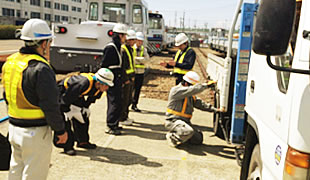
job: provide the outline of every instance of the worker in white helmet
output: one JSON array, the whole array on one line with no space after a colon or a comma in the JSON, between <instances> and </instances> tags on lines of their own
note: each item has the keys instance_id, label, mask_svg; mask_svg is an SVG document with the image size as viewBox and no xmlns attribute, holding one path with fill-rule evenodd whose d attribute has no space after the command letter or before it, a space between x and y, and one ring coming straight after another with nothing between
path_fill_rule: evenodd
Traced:
<instances>
[{"instance_id":1,"label":"worker in white helmet","mask_svg":"<svg viewBox=\"0 0 310 180\"><path fill-rule=\"evenodd\" d=\"M216 109L210 104L203 101L197 97L195 95L201 92L210 86L215 81L211 81L208 83L199 83L200 79L199 75L196 72L190 71L183 76L183 80L178 85L173 87L170 91L168 99L168 105L166 114L167 116L165 123L165 128L170 131L166 134L166 138L169 144L174 147L186 142L193 144L201 144L203 140L203 136L201 132L193 127L191 123L191 119L194 108L197 108L204 111L215 112L221 111L220 109Z\"/></svg>"},{"instance_id":2,"label":"worker in white helmet","mask_svg":"<svg viewBox=\"0 0 310 180\"><path fill-rule=\"evenodd\" d=\"M133 119L129 118L128 113L129 115L129 107L132 102L132 97L134 85L135 71L135 65L133 53L133 48L132 48L136 41L136 32L133 30L128 30L127 32L126 43L122 45L122 52L123 64L126 70L126 72L127 76L122 77L124 83L123 84L122 108L120 120L120 124L123 125L130 125L133 123Z\"/></svg>"},{"instance_id":3,"label":"worker in white helmet","mask_svg":"<svg viewBox=\"0 0 310 180\"><path fill-rule=\"evenodd\" d=\"M136 33L137 39L135 44L133 47L133 54L135 61L135 73L134 90L132 104L131 109L135 111L136 112L141 112L141 111L137 106L139 99L141 88L143 84L145 68L145 61L146 63L149 59L149 56L147 52L147 49L143 46L144 38L145 38L142 32L138 32Z\"/></svg>"},{"instance_id":4,"label":"worker in white helmet","mask_svg":"<svg viewBox=\"0 0 310 180\"><path fill-rule=\"evenodd\" d=\"M64 148L64 153L70 155L75 155L76 153L73 147L74 145L74 141L77 141L77 147L88 149L95 149L96 145L89 142L89 136L88 132L89 128L89 122L90 112L89 108L91 104L96 102L97 99L101 98L102 94L115 84L113 82L114 77L113 73L109 69L105 68L100 68L95 74L91 73L82 73L78 75L73 75L66 78L58 83L58 87L60 92L60 105L61 111L64 115L66 119L66 129L68 133L68 140L66 144L58 146L56 145L58 147ZM58 137L54 137L54 142L57 142ZM73 132L71 129L71 124L73 124Z\"/></svg>"},{"instance_id":5,"label":"worker in white helmet","mask_svg":"<svg viewBox=\"0 0 310 180\"><path fill-rule=\"evenodd\" d=\"M21 31L21 39L25 42L25 46L21 48L18 52L8 57L2 69L2 81L4 88L4 97L8 103L9 127L9 139L12 149L12 153L9 172L8 179L46 179L48 174L50 163L52 148L52 129L58 139L57 144L63 144L67 142L68 135L65 129L65 123L60 111L58 91L56 83L55 74L49 62L49 56L50 44L52 40L52 33L48 25L45 21L38 19L30 19L24 25Z\"/></svg>"},{"instance_id":6,"label":"worker in white helmet","mask_svg":"<svg viewBox=\"0 0 310 180\"><path fill-rule=\"evenodd\" d=\"M180 83L181 82L183 77L188 71L192 70L195 62L196 57L196 53L195 52L189 45L189 40L185 33L179 33L175 38L175 46L179 49L176 54L174 58L175 59L168 62L162 62L159 64L167 68L174 68L173 70L173 74L176 78L176 85Z\"/></svg>"},{"instance_id":7,"label":"worker in white helmet","mask_svg":"<svg viewBox=\"0 0 310 180\"><path fill-rule=\"evenodd\" d=\"M125 43L126 39L127 30L127 26L123 24L116 24L113 28L112 42L108 43L105 47L103 51L104 55L103 56L102 65L101 67L110 69L114 75L114 81L113 79L114 86L109 88L107 92L107 99L108 103L107 114L107 128L105 132L108 134L117 135L121 135L121 127L119 127L120 113L122 109L122 90L123 82L122 78L127 76L121 54L121 45Z\"/></svg>"}]
</instances>

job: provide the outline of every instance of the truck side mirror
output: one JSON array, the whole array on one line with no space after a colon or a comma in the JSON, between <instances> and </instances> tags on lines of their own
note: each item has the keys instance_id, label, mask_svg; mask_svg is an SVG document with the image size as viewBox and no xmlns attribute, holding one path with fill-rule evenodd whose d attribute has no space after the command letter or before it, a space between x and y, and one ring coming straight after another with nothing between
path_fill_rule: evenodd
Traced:
<instances>
[{"instance_id":1,"label":"truck side mirror","mask_svg":"<svg viewBox=\"0 0 310 180\"><path fill-rule=\"evenodd\" d=\"M280 55L284 54L287 50L287 48L292 30L293 24L294 23L296 0L261 0L258 11L256 22L254 29L253 49L255 53L263 55Z\"/></svg>"}]
</instances>

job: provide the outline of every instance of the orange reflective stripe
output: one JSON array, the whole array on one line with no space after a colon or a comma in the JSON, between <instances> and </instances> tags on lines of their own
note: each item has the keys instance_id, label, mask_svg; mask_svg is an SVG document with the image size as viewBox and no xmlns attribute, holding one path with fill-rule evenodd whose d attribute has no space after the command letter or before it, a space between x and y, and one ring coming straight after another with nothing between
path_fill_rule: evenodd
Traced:
<instances>
[{"instance_id":1,"label":"orange reflective stripe","mask_svg":"<svg viewBox=\"0 0 310 180\"><path fill-rule=\"evenodd\" d=\"M186 114L179 112L173 110L168 108L167 111L168 113L183 117L187 118L191 118L192 116L193 115L187 114Z\"/></svg>"},{"instance_id":2,"label":"orange reflective stripe","mask_svg":"<svg viewBox=\"0 0 310 180\"><path fill-rule=\"evenodd\" d=\"M184 115L186 108L188 99L187 96L184 100L184 101L181 113L183 113Z\"/></svg>"},{"instance_id":3,"label":"orange reflective stripe","mask_svg":"<svg viewBox=\"0 0 310 180\"><path fill-rule=\"evenodd\" d=\"M167 112L175 115L187 118L191 118L192 116L191 114L187 114L185 113L188 100L187 96L184 100L182 108L182 111L180 112L167 108Z\"/></svg>"},{"instance_id":4,"label":"orange reflective stripe","mask_svg":"<svg viewBox=\"0 0 310 180\"><path fill-rule=\"evenodd\" d=\"M67 83L70 78L71 77L67 77L64 81L64 86L66 90L68 88L68 84Z\"/></svg>"},{"instance_id":5,"label":"orange reflective stripe","mask_svg":"<svg viewBox=\"0 0 310 180\"><path fill-rule=\"evenodd\" d=\"M196 96L192 96L194 100L195 103L196 100Z\"/></svg>"},{"instance_id":6,"label":"orange reflective stripe","mask_svg":"<svg viewBox=\"0 0 310 180\"><path fill-rule=\"evenodd\" d=\"M87 90L83 92L80 96L81 97L86 94L90 91L93 85L93 78L92 73L81 73L81 75L87 78L88 78L90 84Z\"/></svg>"},{"instance_id":7,"label":"orange reflective stripe","mask_svg":"<svg viewBox=\"0 0 310 180\"><path fill-rule=\"evenodd\" d=\"M98 89L94 95L95 96L96 96L100 93L100 89L99 91Z\"/></svg>"},{"instance_id":8,"label":"orange reflective stripe","mask_svg":"<svg viewBox=\"0 0 310 180\"><path fill-rule=\"evenodd\" d=\"M81 97L86 94L90 91L93 85L93 73L82 73L79 75L86 77L89 81L90 84L87 90L86 90L79 96ZM71 77L72 76L68 77L64 80L64 85L65 89L68 89L68 81Z\"/></svg>"}]
</instances>

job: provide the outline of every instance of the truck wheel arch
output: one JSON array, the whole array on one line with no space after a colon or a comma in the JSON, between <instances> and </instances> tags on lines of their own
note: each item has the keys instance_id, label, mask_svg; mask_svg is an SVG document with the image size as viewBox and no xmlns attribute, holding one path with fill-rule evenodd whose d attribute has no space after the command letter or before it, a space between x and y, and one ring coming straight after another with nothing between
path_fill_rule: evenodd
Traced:
<instances>
[{"instance_id":1,"label":"truck wheel arch","mask_svg":"<svg viewBox=\"0 0 310 180\"><path fill-rule=\"evenodd\" d=\"M240 180L247 180L248 178L249 167L251 159L252 154L255 146L258 145L259 145L259 141L258 130L257 126L254 120L248 114L248 125L246 135L245 151L241 169L240 178Z\"/></svg>"}]
</instances>

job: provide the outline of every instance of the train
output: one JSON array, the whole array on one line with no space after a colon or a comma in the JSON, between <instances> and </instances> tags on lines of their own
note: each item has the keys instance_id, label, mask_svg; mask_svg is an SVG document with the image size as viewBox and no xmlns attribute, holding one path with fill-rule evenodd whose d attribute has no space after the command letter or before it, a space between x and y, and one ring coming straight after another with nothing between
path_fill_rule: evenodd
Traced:
<instances>
[{"instance_id":1,"label":"train","mask_svg":"<svg viewBox=\"0 0 310 180\"><path fill-rule=\"evenodd\" d=\"M50 62L56 72L71 72L75 71L86 72L95 72L99 69L103 54L103 50L106 44L112 40L112 29L116 23L123 23L128 25L131 30L140 31L146 34L148 25L148 4L143 0L88 0L88 12L86 20L80 24L70 24L52 23L52 30L54 34L54 38L50 50Z\"/></svg>"},{"instance_id":2,"label":"train","mask_svg":"<svg viewBox=\"0 0 310 180\"><path fill-rule=\"evenodd\" d=\"M148 42L147 45L149 53L154 54L160 53L161 51L173 46L174 42L175 34L171 33L168 33L168 29L166 25L165 26L165 21L162 14L157 11L153 12L149 10L148 15L149 21L147 33L147 38Z\"/></svg>"}]
</instances>

